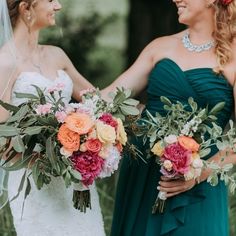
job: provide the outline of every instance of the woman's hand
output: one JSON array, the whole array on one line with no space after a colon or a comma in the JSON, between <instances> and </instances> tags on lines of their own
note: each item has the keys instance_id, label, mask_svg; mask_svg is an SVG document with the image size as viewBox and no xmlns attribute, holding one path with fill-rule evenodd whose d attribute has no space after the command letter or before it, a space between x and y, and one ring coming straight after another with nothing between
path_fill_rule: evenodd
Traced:
<instances>
[{"instance_id":1,"label":"woman's hand","mask_svg":"<svg viewBox=\"0 0 236 236\"><path fill-rule=\"evenodd\" d=\"M161 179L161 181L159 183L158 190L168 193L166 195L167 199L168 198L172 197L181 193L189 190L193 188L196 184L197 183L195 179L192 179L187 181L183 179L171 180L162 176Z\"/></svg>"}]
</instances>

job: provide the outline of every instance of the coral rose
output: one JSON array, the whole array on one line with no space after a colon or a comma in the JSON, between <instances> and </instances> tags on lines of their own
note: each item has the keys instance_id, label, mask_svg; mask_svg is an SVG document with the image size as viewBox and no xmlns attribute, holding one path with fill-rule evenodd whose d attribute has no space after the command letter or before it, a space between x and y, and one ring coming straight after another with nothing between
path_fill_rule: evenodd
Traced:
<instances>
[{"instance_id":1,"label":"coral rose","mask_svg":"<svg viewBox=\"0 0 236 236\"><path fill-rule=\"evenodd\" d=\"M71 152L79 150L80 144L80 135L78 133L74 132L67 128L67 127L64 123L59 129L57 137L60 142L67 151Z\"/></svg>"},{"instance_id":2,"label":"coral rose","mask_svg":"<svg viewBox=\"0 0 236 236\"><path fill-rule=\"evenodd\" d=\"M179 144L184 148L188 150L191 150L192 152L196 152L198 151L200 146L193 138L185 136L180 136L178 139Z\"/></svg>"},{"instance_id":3,"label":"coral rose","mask_svg":"<svg viewBox=\"0 0 236 236\"><path fill-rule=\"evenodd\" d=\"M85 145L88 151L94 152L98 152L100 151L102 147L102 143L97 139L90 139L86 141Z\"/></svg>"},{"instance_id":4,"label":"coral rose","mask_svg":"<svg viewBox=\"0 0 236 236\"><path fill-rule=\"evenodd\" d=\"M115 128L114 128L109 125L104 124L102 121L98 121L96 124L97 134L99 140L103 143L115 143L116 137L116 135Z\"/></svg>"},{"instance_id":5,"label":"coral rose","mask_svg":"<svg viewBox=\"0 0 236 236\"><path fill-rule=\"evenodd\" d=\"M90 117L89 115L82 113L71 113L65 120L66 126L71 130L79 134L80 135L87 134L92 128L94 124L94 123Z\"/></svg>"}]
</instances>

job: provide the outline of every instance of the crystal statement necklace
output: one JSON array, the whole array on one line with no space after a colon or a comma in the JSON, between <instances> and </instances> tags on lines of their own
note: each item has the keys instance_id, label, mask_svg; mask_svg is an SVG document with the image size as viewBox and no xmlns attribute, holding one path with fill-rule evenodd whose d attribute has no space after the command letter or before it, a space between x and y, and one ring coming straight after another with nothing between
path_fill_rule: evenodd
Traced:
<instances>
[{"instance_id":1,"label":"crystal statement necklace","mask_svg":"<svg viewBox=\"0 0 236 236\"><path fill-rule=\"evenodd\" d=\"M197 45L193 44L192 43L190 40L189 36L189 32L187 32L183 35L182 40L182 42L185 48L190 51L193 52L197 52L201 53L200 52L209 50L213 47L215 46L215 42L213 41L208 42L204 44Z\"/></svg>"}]
</instances>

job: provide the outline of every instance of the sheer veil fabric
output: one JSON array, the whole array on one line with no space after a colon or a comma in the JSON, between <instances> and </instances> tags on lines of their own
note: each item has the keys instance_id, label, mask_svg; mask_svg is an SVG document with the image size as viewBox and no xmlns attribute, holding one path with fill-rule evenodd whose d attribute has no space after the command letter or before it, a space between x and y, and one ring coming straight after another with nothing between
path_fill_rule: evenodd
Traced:
<instances>
[{"instance_id":1,"label":"sheer veil fabric","mask_svg":"<svg viewBox=\"0 0 236 236\"><path fill-rule=\"evenodd\" d=\"M13 32L10 20L7 4L6 0L1 0L0 3L0 50L1 58L3 58L5 53L9 57L11 57L12 66L6 79L6 82L4 82L3 86L0 86L0 100L4 100L4 96L9 86L15 72L16 68L16 49L14 43L13 36ZM8 185L8 174L5 170L0 167L0 209L4 207L8 201L7 193ZM0 159L1 165L3 161L3 160ZM0 61L0 67L3 62ZM1 136L0 138L0 145L1 143Z\"/></svg>"}]
</instances>

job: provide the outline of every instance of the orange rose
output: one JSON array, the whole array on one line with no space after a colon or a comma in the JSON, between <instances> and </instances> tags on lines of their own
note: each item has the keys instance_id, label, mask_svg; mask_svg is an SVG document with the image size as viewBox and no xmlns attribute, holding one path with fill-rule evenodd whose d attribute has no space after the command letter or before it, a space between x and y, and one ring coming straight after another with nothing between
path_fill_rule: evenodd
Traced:
<instances>
[{"instance_id":1,"label":"orange rose","mask_svg":"<svg viewBox=\"0 0 236 236\"><path fill-rule=\"evenodd\" d=\"M98 152L100 151L102 147L102 143L97 139L90 139L86 141L85 145L88 151L94 152Z\"/></svg>"},{"instance_id":2,"label":"orange rose","mask_svg":"<svg viewBox=\"0 0 236 236\"><path fill-rule=\"evenodd\" d=\"M193 138L185 136L180 136L179 138L178 136L178 141L180 145L184 148L188 150L191 150L192 152L196 152L198 151L200 146Z\"/></svg>"},{"instance_id":3,"label":"orange rose","mask_svg":"<svg viewBox=\"0 0 236 236\"><path fill-rule=\"evenodd\" d=\"M71 152L79 150L80 144L80 135L78 133L74 132L67 128L67 127L64 123L60 128L57 137L58 139L65 149Z\"/></svg>"},{"instance_id":4,"label":"orange rose","mask_svg":"<svg viewBox=\"0 0 236 236\"><path fill-rule=\"evenodd\" d=\"M94 124L94 123L91 119L89 115L82 113L71 113L65 120L66 126L71 130L79 134L80 135L86 134L90 131Z\"/></svg>"}]
</instances>

